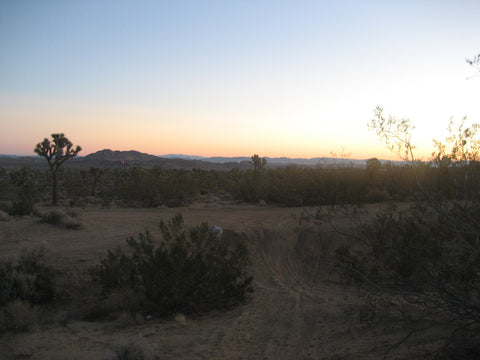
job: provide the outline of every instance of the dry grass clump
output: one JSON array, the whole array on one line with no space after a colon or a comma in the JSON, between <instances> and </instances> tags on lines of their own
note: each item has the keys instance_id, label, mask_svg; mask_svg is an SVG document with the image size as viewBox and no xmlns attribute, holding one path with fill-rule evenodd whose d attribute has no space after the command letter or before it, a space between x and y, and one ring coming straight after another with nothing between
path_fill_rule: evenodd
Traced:
<instances>
[{"instance_id":1,"label":"dry grass clump","mask_svg":"<svg viewBox=\"0 0 480 360\"><path fill-rule=\"evenodd\" d=\"M48 302L53 300L55 294L53 282L54 278L54 274L53 270L45 261L45 252L43 248L36 250L23 250L18 259L4 259L0 260L0 307L18 299L28 301L35 304Z\"/></svg>"},{"instance_id":2,"label":"dry grass clump","mask_svg":"<svg viewBox=\"0 0 480 360\"><path fill-rule=\"evenodd\" d=\"M18 216L37 215L38 211L34 204L28 201L13 201L0 201L0 211L3 213L0 217L0 221L8 220L8 216ZM6 218L3 214L7 215Z\"/></svg>"},{"instance_id":3,"label":"dry grass clump","mask_svg":"<svg viewBox=\"0 0 480 360\"><path fill-rule=\"evenodd\" d=\"M65 311L64 318L60 322L67 322L74 319L92 321L101 321L107 319L112 320L117 319L121 323L131 323L131 325L142 322L143 318L137 314L137 310L141 308L145 300L143 296L128 288L117 289L114 291L106 293L102 287L92 276L91 269L84 271L70 271L63 274L58 279L56 284L57 292L56 300L58 305Z\"/></svg>"},{"instance_id":4,"label":"dry grass clump","mask_svg":"<svg viewBox=\"0 0 480 360\"><path fill-rule=\"evenodd\" d=\"M5 331L9 330L18 331L22 331L27 330L30 326L38 321L38 313L37 308L33 305L52 302L55 296L54 281L54 272L52 268L45 263L44 252L42 248L38 250L23 251L17 259L4 259L0 260L0 331Z\"/></svg>"},{"instance_id":5,"label":"dry grass clump","mask_svg":"<svg viewBox=\"0 0 480 360\"><path fill-rule=\"evenodd\" d=\"M41 221L50 224L55 225L69 229L78 230L85 228L83 224L79 219L80 215L77 211L70 209L66 211L60 210L52 210L46 213L42 214Z\"/></svg>"},{"instance_id":6,"label":"dry grass clump","mask_svg":"<svg viewBox=\"0 0 480 360\"><path fill-rule=\"evenodd\" d=\"M9 303L0 311L0 331L26 331L31 326L38 322L38 313L35 307L34 307L27 301L18 299Z\"/></svg>"}]
</instances>

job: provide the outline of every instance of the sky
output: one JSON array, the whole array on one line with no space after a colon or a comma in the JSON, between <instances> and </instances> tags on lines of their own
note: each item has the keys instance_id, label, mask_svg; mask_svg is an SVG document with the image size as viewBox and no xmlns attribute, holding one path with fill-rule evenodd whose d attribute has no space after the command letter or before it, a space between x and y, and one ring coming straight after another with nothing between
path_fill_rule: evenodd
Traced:
<instances>
[{"instance_id":1,"label":"sky","mask_svg":"<svg viewBox=\"0 0 480 360\"><path fill-rule=\"evenodd\" d=\"M74 144L82 147L82 156L104 149L140 151L155 155L172 154L215 156L321 157L335 154L356 159L377 158L396 159L367 126L377 105L383 106L385 115L410 119L415 126L412 138L418 158L427 159L433 150L433 139L445 139L450 118L458 121L466 115L469 123L480 122L480 78L464 59L480 54L480 0L331 1L241 0L117 1L95 0L1 0L0 5L0 154L33 155L34 146L53 133L64 133Z\"/></svg>"}]
</instances>

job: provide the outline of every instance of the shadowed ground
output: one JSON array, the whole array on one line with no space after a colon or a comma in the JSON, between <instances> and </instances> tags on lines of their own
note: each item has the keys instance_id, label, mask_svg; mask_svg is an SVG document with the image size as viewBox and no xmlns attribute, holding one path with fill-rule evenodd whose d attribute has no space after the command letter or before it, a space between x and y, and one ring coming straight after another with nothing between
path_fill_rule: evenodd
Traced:
<instances>
[{"instance_id":1,"label":"shadowed ground","mask_svg":"<svg viewBox=\"0 0 480 360\"><path fill-rule=\"evenodd\" d=\"M226 312L217 312L196 318L156 319L146 322L140 318L134 319L125 314L114 321L96 322L71 322L64 325L56 323L37 326L24 333L7 333L0 335L0 353L11 359L105 359L112 355L111 348L119 339L135 339L144 348L147 359L362 359L381 358L398 330L387 324L381 328L369 329L347 314L346 310L357 307L355 291L339 284L326 259L330 258L333 248L344 240L334 233L326 232L319 235L312 228L295 232L302 209L261 207L240 205L216 206L209 204L196 204L188 208L176 209L105 209L93 207L80 210L85 230L68 230L37 222L37 218L14 219L0 223L0 253L4 255L15 254L23 247L34 248L41 244L48 249L48 257L55 266L63 269L84 268L97 262L107 249L124 244L126 237L148 229L156 235L160 218L168 219L180 210L189 226L205 221L226 229L247 234L252 262L250 271L255 278L255 292L246 304ZM404 352L392 353L391 358L414 358L415 353ZM351 227L348 219L339 219L342 226ZM417 343L428 343L427 339L419 339Z\"/></svg>"}]
</instances>

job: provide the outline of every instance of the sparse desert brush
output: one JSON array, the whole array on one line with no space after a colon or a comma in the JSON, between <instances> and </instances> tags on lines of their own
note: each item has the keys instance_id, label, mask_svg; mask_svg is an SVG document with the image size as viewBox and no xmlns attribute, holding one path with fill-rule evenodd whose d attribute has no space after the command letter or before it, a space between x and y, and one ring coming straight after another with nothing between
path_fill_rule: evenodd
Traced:
<instances>
[{"instance_id":1,"label":"sparse desert brush","mask_svg":"<svg viewBox=\"0 0 480 360\"><path fill-rule=\"evenodd\" d=\"M98 320L111 319L123 312L130 314L133 319L136 311L142 308L144 301L143 295L129 288L116 289L107 293L97 281L93 279L89 271L69 271L57 279L56 285L57 291L56 298L57 302L67 313L67 320L72 319L94 321Z\"/></svg>"},{"instance_id":2,"label":"sparse desert brush","mask_svg":"<svg viewBox=\"0 0 480 360\"><path fill-rule=\"evenodd\" d=\"M84 228L84 226L82 222L78 220L67 215L64 219L63 217L62 223L67 229L78 230L80 230Z\"/></svg>"},{"instance_id":3,"label":"sparse desert brush","mask_svg":"<svg viewBox=\"0 0 480 360\"><path fill-rule=\"evenodd\" d=\"M69 208L65 210L66 214L66 215L71 217L74 218L80 218L82 214L80 210Z\"/></svg>"},{"instance_id":4,"label":"sparse desert brush","mask_svg":"<svg viewBox=\"0 0 480 360\"><path fill-rule=\"evenodd\" d=\"M83 229L84 227L83 223L77 219L79 217L79 213L73 210L69 210L66 212L62 210L52 210L48 212L43 214L42 213L41 221L46 223L63 227L76 230Z\"/></svg>"},{"instance_id":5,"label":"sparse desert brush","mask_svg":"<svg viewBox=\"0 0 480 360\"><path fill-rule=\"evenodd\" d=\"M142 360L145 358L143 349L141 345L137 341L133 339L120 339L113 347L112 345L112 350L114 354L110 359L113 360Z\"/></svg>"},{"instance_id":6,"label":"sparse desert brush","mask_svg":"<svg viewBox=\"0 0 480 360\"><path fill-rule=\"evenodd\" d=\"M0 309L0 331L6 331L10 330L17 331L26 331L29 327L37 322L38 318L36 309L27 301L17 299L17 300L10 302Z\"/></svg>"},{"instance_id":7,"label":"sparse desert brush","mask_svg":"<svg viewBox=\"0 0 480 360\"><path fill-rule=\"evenodd\" d=\"M451 120L448 128L450 135L444 143L434 140L436 150L433 154L434 170L438 170L440 183L433 186L425 186L425 175L429 169L416 159L411 139L413 126L409 119L400 119L390 116L385 118L382 106L376 106L374 117L369 126L385 144L407 162L416 185L411 189L411 197L415 202L406 210L389 207L377 214L375 220L369 223L361 222L354 211L349 213L359 226L357 230L349 234L338 229L333 218L334 212L319 208L316 218L319 224L329 224L334 230L351 239L356 246L344 245L336 249L336 264L342 277L362 288L367 306L363 306L358 316L368 322L389 317L393 323L403 326L407 334L387 349L384 358L392 351L407 343L416 335L431 332L444 345L427 355L432 358L449 359L469 358L478 359L480 355L480 219L479 173L480 150L480 123L465 127L465 117L457 125Z\"/></svg>"},{"instance_id":8,"label":"sparse desert brush","mask_svg":"<svg viewBox=\"0 0 480 360\"><path fill-rule=\"evenodd\" d=\"M67 216L65 212L61 210L52 210L47 213L42 214L42 221L50 224L55 225L61 224L62 219L66 216Z\"/></svg>"},{"instance_id":9,"label":"sparse desert brush","mask_svg":"<svg viewBox=\"0 0 480 360\"><path fill-rule=\"evenodd\" d=\"M388 192L384 189L371 189L366 193L365 197L365 201L369 203L373 203L384 202L388 200L389 196Z\"/></svg>"},{"instance_id":10,"label":"sparse desert brush","mask_svg":"<svg viewBox=\"0 0 480 360\"><path fill-rule=\"evenodd\" d=\"M5 213L11 216L21 216L28 215L36 213L36 209L33 204L28 202L19 200L13 201L4 201L0 202L0 210Z\"/></svg>"},{"instance_id":11,"label":"sparse desert brush","mask_svg":"<svg viewBox=\"0 0 480 360\"><path fill-rule=\"evenodd\" d=\"M35 174L33 170L27 167L23 167L23 168L9 173L10 181L14 189L15 197L11 205L7 211L10 215L19 216L28 215L34 213L34 203L38 200L36 179L35 178Z\"/></svg>"},{"instance_id":12,"label":"sparse desert brush","mask_svg":"<svg viewBox=\"0 0 480 360\"><path fill-rule=\"evenodd\" d=\"M8 210L11 206L12 202L7 200L4 200L0 201L0 210L5 211L3 212L8 213Z\"/></svg>"},{"instance_id":13,"label":"sparse desert brush","mask_svg":"<svg viewBox=\"0 0 480 360\"><path fill-rule=\"evenodd\" d=\"M93 281L89 273L85 271L81 271L69 270L58 277L55 285L57 290L56 299L59 304L67 311L67 319L92 319L96 318L101 319L106 317L101 314L105 313L100 304L105 302L101 287L97 283Z\"/></svg>"},{"instance_id":14,"label":"sparse desert brush","mask_svg":"<svg viewBox=\"0 0 480 360\"><path fill-rule=\"evenodd\" d=\"M43 248L37 250L23 250L17 260L5 259L0 261L0 306L19 299L38 304L48 302L53 300L55 294L54 285L54 272L52 268L45 263L45 252Z\"/></svg>"}]
</instances>

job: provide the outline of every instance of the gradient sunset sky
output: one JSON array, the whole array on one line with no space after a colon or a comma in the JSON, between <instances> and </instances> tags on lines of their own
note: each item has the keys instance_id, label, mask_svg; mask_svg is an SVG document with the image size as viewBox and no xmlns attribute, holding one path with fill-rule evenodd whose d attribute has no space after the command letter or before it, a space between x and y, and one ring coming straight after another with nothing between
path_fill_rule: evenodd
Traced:
<instances>
[{"instance_id":1,"label":"gradient sunset sky","mask_svg":"<svg viewBox=\"0 0 480 360\"><path fill-rule=\"evenodd\" d=\"M394 158L367 127L376 105L383 105L386 114L410 118L416 127L413 138L419 157L429 157L433 147L432 138L445 139L449 120L467 116L470 122L480 122L480 78L464 60L480 53L480 0L330 1L274 0L236 1L139 1L1 0L0 5L0 154L32 155L36 144L53 133L62 132L76 145L82 145L81 156L106 148L114 150L136 150L156 155L175 153L208 156L249 156L255 153L263 156L314 157L351 152L351 158Z\"/></svg>"}]
</instances>

